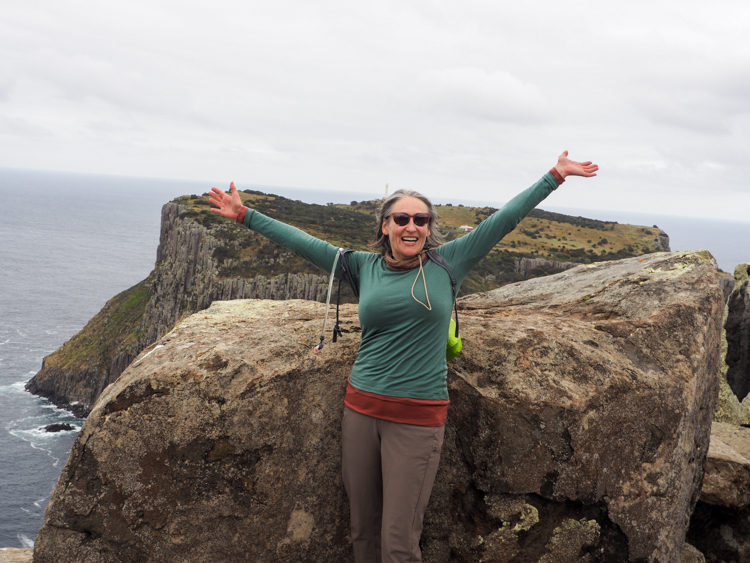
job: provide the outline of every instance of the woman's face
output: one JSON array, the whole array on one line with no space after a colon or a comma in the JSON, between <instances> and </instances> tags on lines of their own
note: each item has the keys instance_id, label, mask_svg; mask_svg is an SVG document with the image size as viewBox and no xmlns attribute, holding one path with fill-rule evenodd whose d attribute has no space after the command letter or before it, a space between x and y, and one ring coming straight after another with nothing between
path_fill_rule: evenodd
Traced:
<instances>
[{"instance_id":1,"label":"woman's face","mask_svg":"<svg viewBox=\"0 0 750 563\"><path fill-rule=\"evenodd\" d=\"M427 205L419 199L408 196L402 198L395 202L391 209L389 217L383 220L382 231L389 239L391 249L394 258L401 260L412 258L421 251L424 246L426 239L430 234L429 222L421 227L416 226L413 219L414 215L428 213ZM405 213L412 217L406 226L398 226L393 219L394 213Z\"/></svg>"}]
</instances>

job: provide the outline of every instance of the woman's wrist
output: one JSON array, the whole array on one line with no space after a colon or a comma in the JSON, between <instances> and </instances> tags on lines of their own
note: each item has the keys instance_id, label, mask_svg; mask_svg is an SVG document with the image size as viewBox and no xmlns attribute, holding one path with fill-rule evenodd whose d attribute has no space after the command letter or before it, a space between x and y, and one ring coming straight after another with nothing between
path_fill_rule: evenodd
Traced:
<instances>
[{"instance_id":1,"label":"woman's wrist","mask_svg":"<svg viewBox=\"0 0 750 563\"><path fill-rule=\"evenodd\" d=\"M553 175L553 177L557 180L558 184L562 184L565 180L566 173L565 175L563 171L562 173L556 166L552 168L551 168L549 172Z\"/></svg>"},{"instance_id":2,"label":"woman's wrist","mask_svg":"<svg viewBox=\"0 0 750 563\"><path fill-rule=\"evenodd\" d=\"M236 216L235 221L239 224L243 224L246 215L248 210L248 206L243 206Z\"/></svg>"}]
</instances>

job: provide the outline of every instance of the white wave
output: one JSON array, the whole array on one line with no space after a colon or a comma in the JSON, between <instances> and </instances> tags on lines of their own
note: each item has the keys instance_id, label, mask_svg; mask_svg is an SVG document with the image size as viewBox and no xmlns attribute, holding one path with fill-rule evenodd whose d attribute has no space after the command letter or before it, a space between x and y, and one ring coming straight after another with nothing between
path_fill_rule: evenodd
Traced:
<instances>
[{"instance_id":1,"label":"white wave","mask_svg":"<svg viewBox=\"0 0 750 563\"><path fill-rule=\"evenodd\" d=\"M8 385L4 385L0 386L0 395L12 394L17 393L26 393L25 388L25 381L19 381Z\"/></svg>"},{"instance_id":2,"label":"white wave","mask_svg":"<svg viewBox=\"0 0 750 563\"><path fill-rule=\"evenodd\" d=\"M74 417L67 411L55 407L50 414L45 414L18 418L9 422L5 428L11 435L28 443L33 449L45 452L52 461L52 467L59 467L60 458L53 451L53 446L61 437L79 433L81 429L83 421ZM44 427L55 423L66 423L73 426L73 430L65 430L58 432L47 432Z\"/></svg>"},{"instance_id":3,"label":"white wave","mask_svg":"<svg viewBox=\"0 0 750 563\"><path fill-rule=\"evenodd\" d=\"M25 548L29 549L33 549L34 547L34 542L25 535L21 533L20 532L17 536L19 540Z\"/></svg>"}]
</instances>

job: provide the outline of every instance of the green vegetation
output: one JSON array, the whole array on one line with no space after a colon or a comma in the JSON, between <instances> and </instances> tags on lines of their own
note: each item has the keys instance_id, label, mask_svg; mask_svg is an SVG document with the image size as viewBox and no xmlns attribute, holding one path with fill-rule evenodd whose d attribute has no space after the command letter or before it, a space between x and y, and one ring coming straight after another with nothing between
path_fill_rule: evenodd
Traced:
<instances>
[{"instance_id":1,"label":"green vegetation","mask_svg":"<svg viewBox=\"0 0 750 563\"><path fill-rule=\"evenodd\" d=\"M142 334L140 325L146 306L152 295L151 287L152 279L147 279L110 299L99 313L91 319L83 329L56 351L45 359L45 368L79 371L86 370L108 372L116 353L132 345L136 345Z\"/></svg>"},{"instance_id":2,"label":"green vegetation","mask_svg":"<svg viewBox=\"0 0 750 563\"><path fill-rule=\"evenodd\" d=\"M277 195L274 199L266 198L253 200L248 197L248 203L252 202L252 207L258 211L268 216L291 224L319 238L323 238L334 245L350 247L359 250L365 250L376 229L376 222L377 203L367 207L357 204L354 209L346 205L327 205L307 204L297 200L291 200Z\"/></svg>"}]
</instances>

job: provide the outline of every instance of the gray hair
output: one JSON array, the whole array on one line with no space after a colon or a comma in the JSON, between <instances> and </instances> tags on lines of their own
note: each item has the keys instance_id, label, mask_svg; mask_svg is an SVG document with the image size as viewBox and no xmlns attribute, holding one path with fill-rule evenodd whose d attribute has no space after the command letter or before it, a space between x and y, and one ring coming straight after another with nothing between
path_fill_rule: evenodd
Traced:
<instances>
[{"instance_id":1,"label":"gray hair","mask_svg":"<svg viewBox=\"0 0 750 563\"><path fill-rule=\"evenodd\" d=\"M370 247L377 250L383 255L390 249L389 237L382 232L383 221L391 215L391 211L395 203L401 199L407 197L412 197L418 199L424 203L430 216L429 227L430 233L425 242L425 247L434 248L440 246L443 242L443 236L438 230L438 213L435 207L428 198L416 191L400 189L396 191L384 200L379 210L375 238Z\"/></svg>"}]
</instances>

